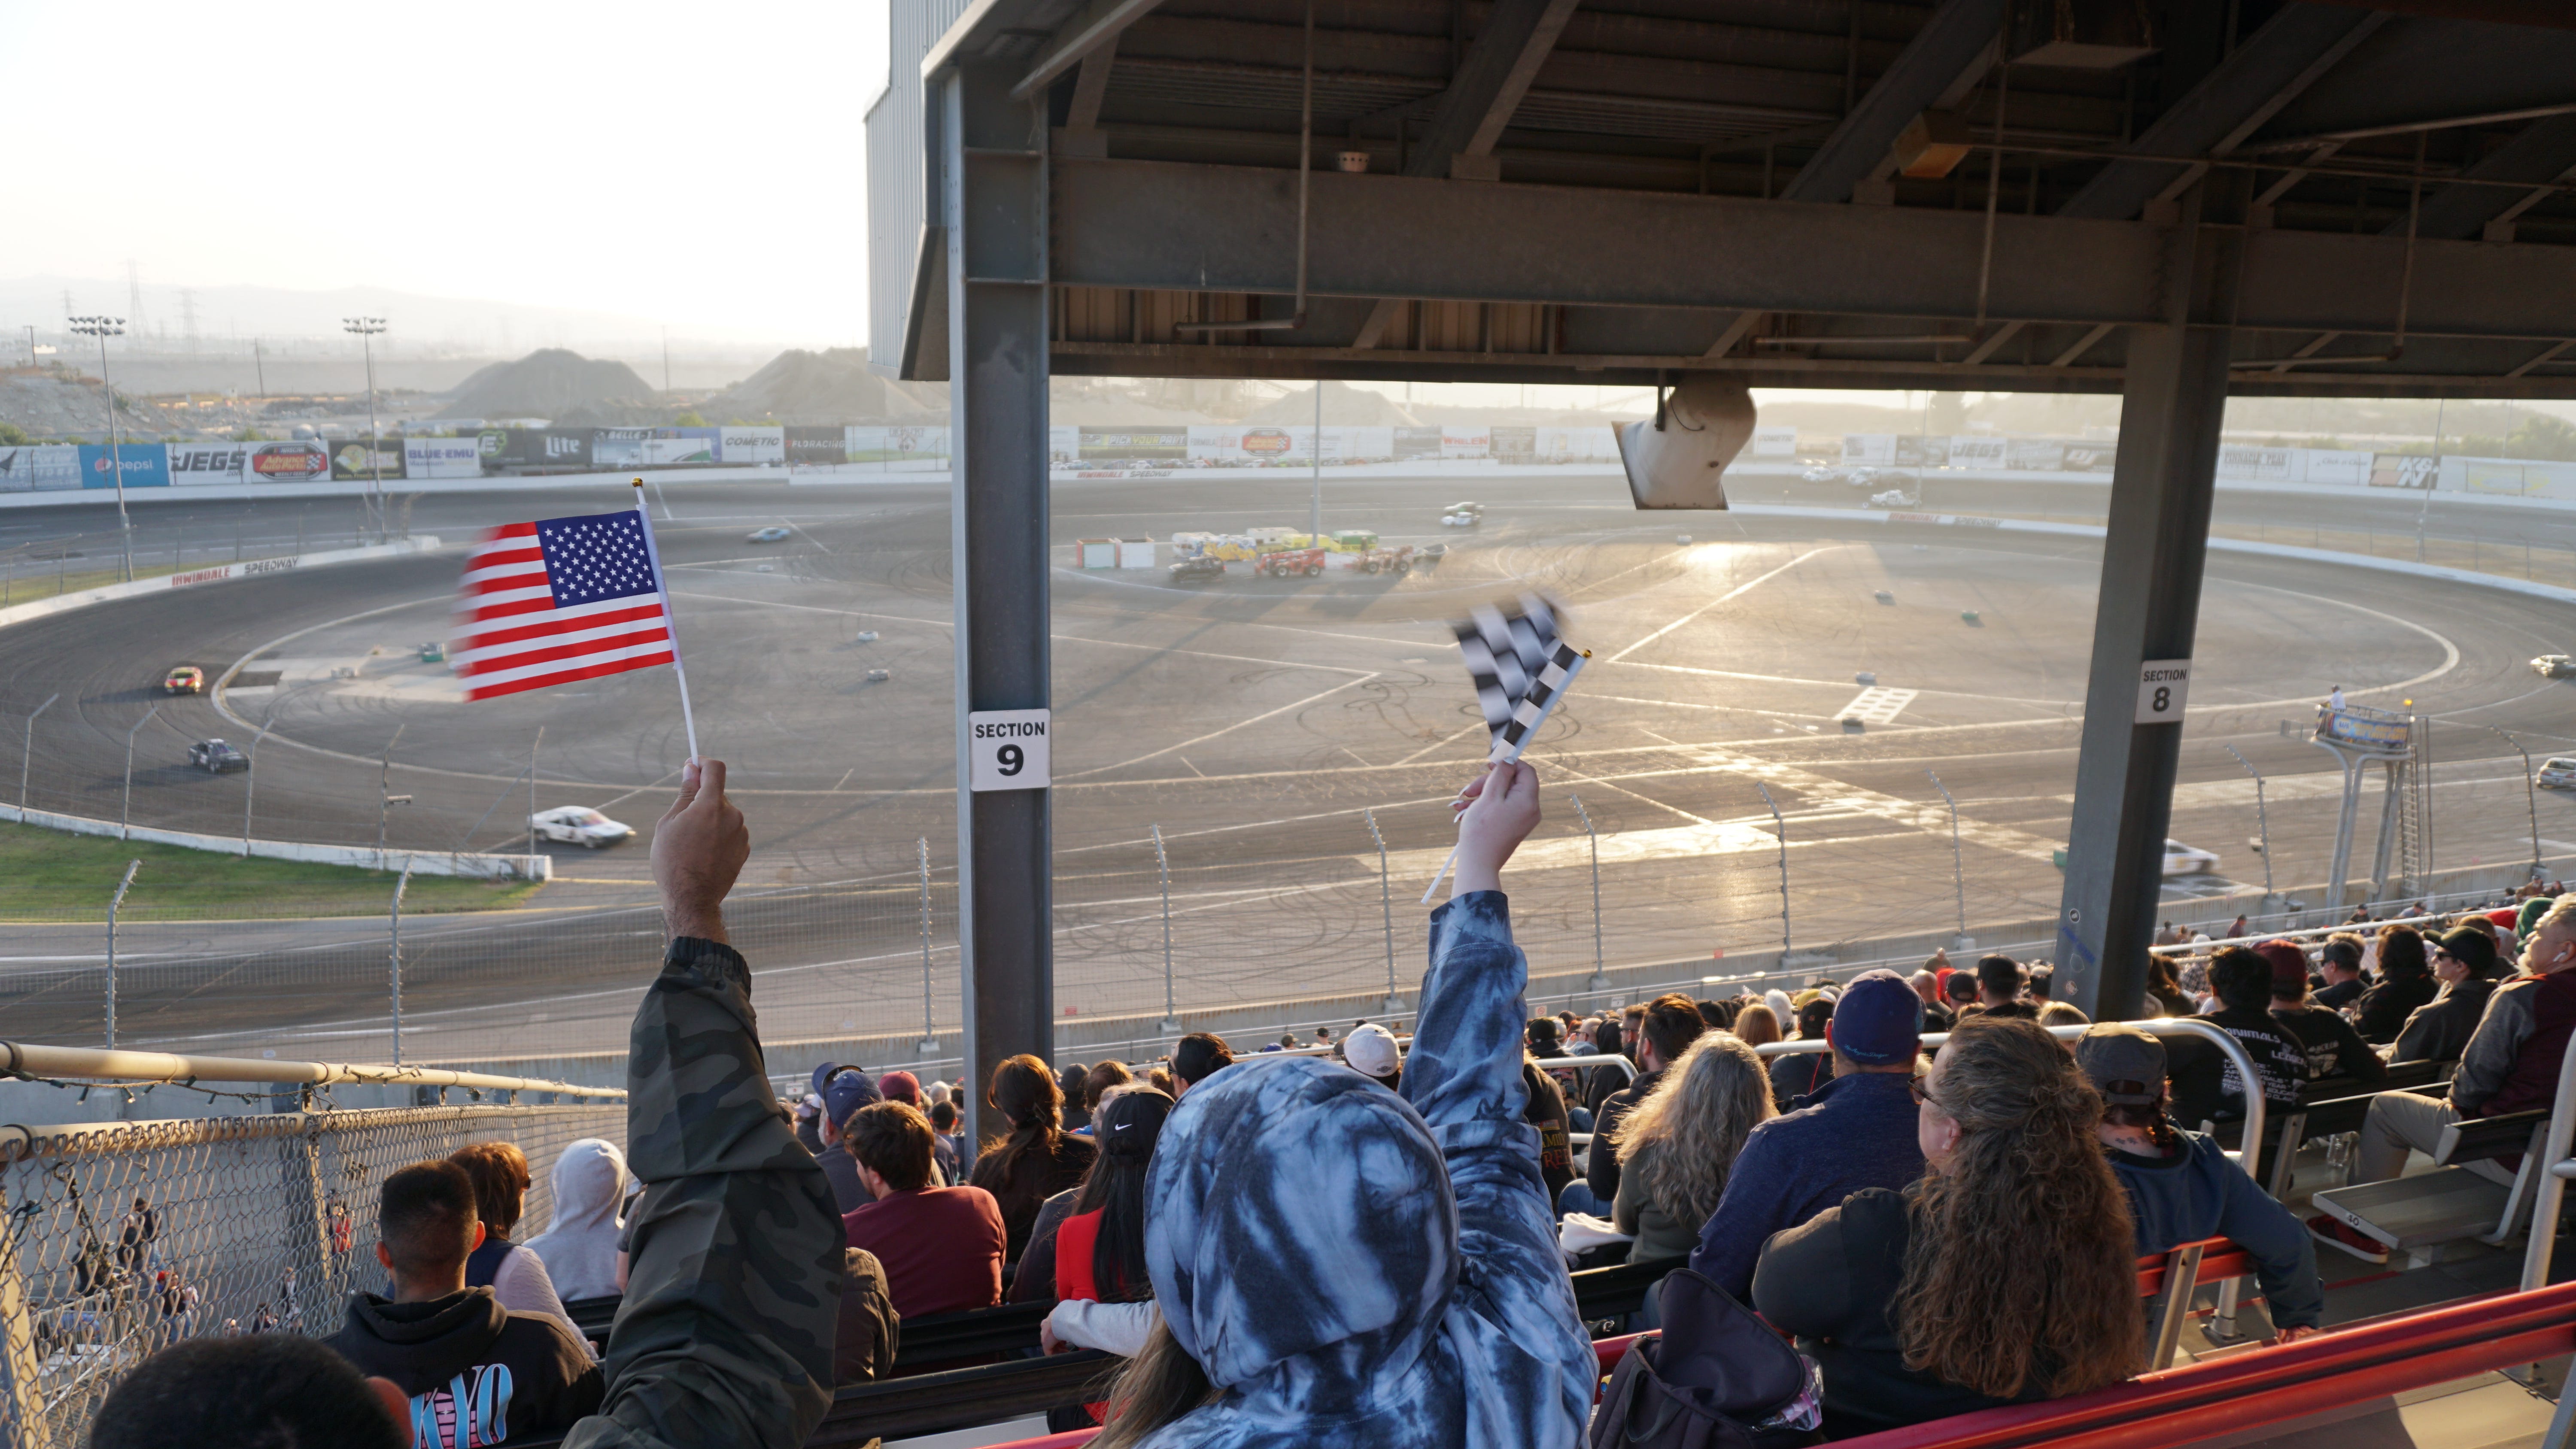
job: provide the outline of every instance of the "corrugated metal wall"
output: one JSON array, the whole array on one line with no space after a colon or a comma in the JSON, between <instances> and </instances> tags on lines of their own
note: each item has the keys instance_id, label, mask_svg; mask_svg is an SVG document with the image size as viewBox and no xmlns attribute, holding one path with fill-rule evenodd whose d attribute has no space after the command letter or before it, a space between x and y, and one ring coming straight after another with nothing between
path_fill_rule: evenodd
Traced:
<instances>
[{"instance_id":1,"label":"corrugated metal wall","mask_svg":"<svg viewBox=\"0 0 2576 1449\"><path fill-rule=\"evenodd\" d=\"M899 363L925 205L925 129L919 61L969 6L970 0L890 0L890 84L866 116L870 309L869 348L871 369L891 376Z\"/></svg>"}]
</instances>

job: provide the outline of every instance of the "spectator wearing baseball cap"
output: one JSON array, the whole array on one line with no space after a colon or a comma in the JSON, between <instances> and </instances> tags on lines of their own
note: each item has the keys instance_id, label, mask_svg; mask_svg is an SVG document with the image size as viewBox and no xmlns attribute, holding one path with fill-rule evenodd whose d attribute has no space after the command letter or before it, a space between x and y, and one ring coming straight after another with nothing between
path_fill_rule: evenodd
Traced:
<instances>
[{"instance_id":1,"label":"spectator wearing baseball cap","mask_svg":"<svg viewBox=\"0 0 2576 1449\"><path fill-rule=\"evenodd\" d=\"M830 1181L838 1210L844 1214L873 1200L844 1144L843 1133L852 1114L883 1097L878 1087L861 1068L829 1061L815 1068L809 1080L810 1120L800 1113L800 1140L805 1140L810 1129L812 1139L805 1142Z\"/></svg>"},{"instance_id":2,"label":"spectator wearing baseball cap","mask_svg":"<svg viewBox=\"0 0 2576 1449\"><path fill-rule=\"evenodd\" d=\"M2307 1080L2344 1076L2375 1083L2386 1080L2387 1070L2381 1059L2338 1012L2318 1006L2310 1000L2309 964L2303 948L2288 939L2277 938L2260 943L2255 949L2271 967L2271 1016L2299 1038L2307 1058Z\"/></svg>"},{"instance_id":3,"label":"spectator wearing baseball cap","mask_svg":"<svg viewBox=\"0 0 2576 1449\"><path fill-rule=\"evenodd\" d=\"M1342 1049L1343 1060L1353 1069L1393 1091L1399 1086L1401 1071L1401 1053L1394 1035L1384 1027L1372 1023L1356 1027L1345 1037Z\"/></svg>"},{"instance_id":4,"label":"spectator wearing baseball cap","mask_svg":"<svg viewBox=\"0 0 2576 1449\"><path fill-rule=\"evenodd\" d=\"M2181 1244L2223 1235L2243 1247L2254 1262L2268 1313L2284 1341L2314 1332L2322 1317L2323 1293L2316 1266L2314 1243L2298 1219L2268 1195L2209 1137L2177 1128L2166 1114L2167 1064L2165 1046L2156 1036L2123 1022L2092 1025L2074 1044L2075 1061L2102 1096L2105 1106L2097 1135L2131 1206L2138 1256L2160 1255Z\"/></svg>"},{"instance_id":5,"label":"spectator wearing baseball cap","mask_svg":"<svg viewBox=\"0 0 2576 1449\"><path fill-rule=\"evenodd\" d=\"M1762 1246L1772 1234L1800 1225L1854 1193L1873 1188L1901 1190L1923 1172L1924 1157L1916 1135L1918 1112L1909 1088L1919 1056L1924 1004L1908 982L1891 971L1877 969L1852 980L1836 1004L1826 1031L1836 1076L1802 1099L1798 1108L1752 1129L1715 1212L1704 1226L1689 1264L1741 1301L1747 1301Z\"/></svg>"},{"instance_id":6,"label":"spectator wearing baseball cap","mask_svg":"<svg viewBox=\"0 0 2576 1449\"><path fill-rule=\"evenodd\" d=\"M2493 993L2502 965L2493 941L2483 933L2463 926L2446 933L2431 951L2433 974L2442 985L2434 1000L2412 1012L2399 1034L2390 1061L2456 1061L2463 1053Z\"/></svg>"}]
</instances>

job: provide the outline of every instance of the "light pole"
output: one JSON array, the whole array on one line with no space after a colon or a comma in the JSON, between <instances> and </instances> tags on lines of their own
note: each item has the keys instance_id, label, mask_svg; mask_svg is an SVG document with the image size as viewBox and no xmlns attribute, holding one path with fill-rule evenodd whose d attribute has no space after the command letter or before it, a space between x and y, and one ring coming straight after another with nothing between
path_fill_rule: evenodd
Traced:
<instances>
[{"instance_id":1,"label":"light pole","mask_svg":"<svg viewBox=\"0 0 2576 1449\"><path fill-rule=\"evenodd\" d=\"M21 785L18 797L18 803L22 811L31 808L28 796L29 788L29 778L32 750L32 735L36 720L60 698L58 693L52 696L27 717L22 748L22 762Z\"/></svg>"},{"instance_id":2,"label":"light pole","mask_svg":"<svg viewBox=\"0 0 2576 1449\"><path fill-rule=\"evenodd\" d=\"M156 716L161 706L156 703L129 733L125 757L123 793L120 820L120 840L130 840L130 816L131 778L135 739L139 730Z\"/></svg>"},{"instance_id":3,"label":"light pole","mask_svg":"<svg viewBox=\"0 0 2576 1449\"><path fill-rule=\"evenodd\" d=\"M1569 793L1569 800L1573 804L1586 831L1590 844L1590 863L1595 933L1595 970L1586 985L1587 990L1600 991L1609 989L1611 985L1606 975L1603 942L1602 916L1598 862L1598 848L1597 831L1579 797Z\"/></svg>"},{"instance_id":4,"label":"light pole","mask_svg":"<svg viewBox=\"0 0 2576 1449\"><path fill-rule=\"evenodd\" d=\"M1757 781L1757 789L1774 819L1781 887L1783 942L1780 970L1784 976L1790 971L1791 933L1788 863L1786 853L1785 823L1766 785Z\"/></svg>"},{"instance_id":5,"label":"light pole","mask_svg":"<svg viewBox=\"0 0 2576 1449\"><path fill-rule=\"evenodd\" d=\"M369 447L371 478L368 499L369 509L377 524L380 544L386 541L381 498L381 450L376 411L376 386L372 366L372 337L387 330L384 317L344 317L344 331L361 336L365 367L370 424Z\"/></svg>"},{"instance_id":6,"label":"light pole","mask_svg":"<svg viewBox=\"0 0 2576 1449\"><path fill-rule=\"evenodd\" d=\"M1162 947L1166 992L1166 1012L1158 1029L1165 1033L1176 1033L1181 1029L1176 1010L1169 896L1169 876L1167 851L1159 823L1151 825L1151 835L1157 858L1161 900Z\"/></svg>"},{"instance_id":7,"label":"light pole","mask_svg":"<svg viewBox=\"0 0 2576 1449\"><path fill-rule=\"evenodd\" d=\"M112 475L114 479L123 541L123 578L129 582L133 579L131 529L127 512L121 460L121 425L117 417L113 388L108 376L107 338L124 334L124 319L106 316L86 316L70 318L72 332L97 337L100 351L102 388L110 429Z\"/></svg>"},{"instance_id":8,"label":"light pole","mask_svg":"<svg viewBox=\"0 0 2576 1449\"><path fill-rule=\"evenodd\" d=\"M117 1047L116 936L118 914L122 903L139 869L140 861L136 859L129 862L129 867L111 899L107 915L107 952L105 998L105 1045L112 1052Z\"/></svg>"},{"instance_id":9,"label":"light pole","mask_svg":"<svg viewBox=\"0 0 2576 1449\"><path fill-rule=\"evenodd\" d=\"M1948 807L1953 838L1954 870L1954 884L1956 893L1958 930L1952 946L1963 951L1973 948L1975 943L1968 933L1964 905L1964 879L1958 810L1955 800L1934 772L1926 769L1927 776L1942 795Z\"/></svg>"},{"instance_id":10,"label":"light pole","mask_svg":"<svg viewBox=\"0 0 2576 1449\"><path fill-rule=\"evenodd\" d=\"M2543 878L2544 870L2536 807L2536 787L2529 754L2513 736L2494 726L2484 726L2500 737L2521 756L2524 766L2524 776L2532 842L2531 879L2536 882Z\"/></svg>"},{"instance_id":11,"label":"light pole","mask_svg":"<svg viewBox=\"0 0 2576 1449\"><path fill-rule=\"evenodd\" d=\"M2258 851L2264 858L2265 892L2266 907L2276 904L2272 860L2269 849L2264 777L2231 745L2225 745L2226 750L2255 781L2258 821Z\"/></svg>"}]
</instances>

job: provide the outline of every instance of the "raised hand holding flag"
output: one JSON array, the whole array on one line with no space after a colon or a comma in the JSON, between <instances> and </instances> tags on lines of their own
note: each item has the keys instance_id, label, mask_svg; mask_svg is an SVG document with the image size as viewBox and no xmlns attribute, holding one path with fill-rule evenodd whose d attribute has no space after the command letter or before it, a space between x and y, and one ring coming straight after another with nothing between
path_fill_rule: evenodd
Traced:
<instances>
[{"instance_id":1,"label":"raised hand holding flag","mask_svg":"<svg viewBox=\"0 0 2576 1449\"><path fill-rule=\"evenodd\" d=\"M1488 765L1517 761L1590 655L1562 640L1558 615L1548 601L1536 595L1522 595L1516 612L1507 613L1497 606L1480 606L1452 626L1490 731ZM1421 899L1427 905L1458 857L1455 847Z\"/></svg>"}]
</instances>

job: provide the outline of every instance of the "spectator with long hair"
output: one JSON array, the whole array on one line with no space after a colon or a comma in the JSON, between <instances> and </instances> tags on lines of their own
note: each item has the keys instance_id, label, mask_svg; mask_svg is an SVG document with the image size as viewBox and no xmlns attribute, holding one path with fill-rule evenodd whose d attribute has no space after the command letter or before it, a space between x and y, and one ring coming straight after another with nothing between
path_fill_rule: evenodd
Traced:
<instances>
[{"instance_id":1,"label":"spectator with long hair","mask_svg":"<svg viewBox=\"0 0 2576 1449\"><path fill-rule=\"evenodd\" d=\"M1167 1095L1144 1085L1115 1088L1093 1105L1093 1122L1102 1153L1078 1190L1073 1212L1057 1229L1052 1260L1055 1304L1040 1331L1050 1353L1059 1345L1103 1349L1129 1359L1142 1352L1156 1321L1145 1237L1147 1186L1154 1150L1174 1103ZM1096 1423L1106 1411L1106 1403L1086 1405Z\"/></svg>"},{"instance_id":2,"label":"spectator with long hair","mask_svg":"<svg viewBox=\"0 0 2576 1449\"><path fill-rule=\"evenodd\" d=\"M1628 1084L1630 1076L1613 1065L1587 1069L1582 1100L1583 1107L1594 1119L1597 1127L1599 1116L1608 1099ZM1607 1013L1595 1028L1592 1054L1602 1056L1618 1056L1626 1053L1625 1032L1620 1013Z\"/></svg>"},{"instance_id":3,"label":"spectator with long hair","mask_svg":"<svg viewBox=\"0 0 2576 1449\"><path fill-rule=\"evenodd\" d=\"M1521 1121L1526 959L1513 943L1499 869L1539 821L1538 779L1528 764L1500 763L1467 789L1453 898L1431 917L1430 964L1399 1096L1328 1060L1277 1054L1246 1059L1192 1090L1166 1121L1147 1184L1145 1254L1160 1320L1115 1387L1099 1448L1361 1443L1393 1449L1478 1445L1571 1449L1582 1439L1600 1376L1556 1248L1553 1213L1540 1183L1536 1134Z\"/></svg>"},{"instance_id":4,"label":"spectator with long hair","mask_svg":"<svg viewBox=\"0 0 2576 1449\"><path fill-rule=\"evenodd\" d=\"M1826 1437L1863 1435L2005 1404L2087 1393L2129 1377L2145 1356L2133 1255L2135 1231L2124 1195L2095 1138L2101 1099L2062 1046L2030 1019L1982 1016L1959 1024L1928 1074L1912 1085L1920 1100L1918 1134L1928 1171L1904 1191L1870 1188L1769 1241L1753 1281L1752 1303L1772 1326L1793 1334L1822 1370Z\"/></svg>"},{"instance_id":5,"label":"spectator with long hair","mask_svg":"<svg viewBox=\"0 0 2576 1449\"><path fill-rule=\"evenodd\" d=\"M2159 1038L2125 1022L2092 1025L2074 1044L2074 1058L2105 1102L2096 1136L2126 1196L2136 1228L2135 1252L2141 1257L2166 1253L2180 1244L2224 1236L2244 1248L2254 1262L2267 1313L2284 1343L2314 1332L2322 1317L2323 1291L2316 1268L2315 1245L2298 1219L2268 1195L2209 1137L2178 1128L2166 1114L2167 1052Z\"/></svg>"},{"instance_id":6,"label":"spectator with long hair","mask_svg":"<svg viewBox=\"0 0 2576 1449\"><path fill-rule=\"evenodd\" d=\"M1007 1136L978 1153L969 1182L991 1193L1000 1209L1007 1233L1006 1261L1016 1262L1025 1248L1038 1211L1047 1198L1079 1183L1098 1151L1091 1139L1066 1132L1063 1125L1064 1096L1054 1073L1036 1055L1024 1054L1006 1059L993 1069L986 1099L1007 1124Z\"/></svg>"},{"instance_id":7,"label":"spectator with long hair","mask_svg":"<svg viewBox=\"0 0 2576 1449\"><path fill-rule=\"evenodd\" d=\"M2423 936L2416 928L2399 922L2381 926L2377 938L2377 966L2381 981L2363 992L2351 1007L2357 1031L2365 1041L2374 1045L2393 1043L2414 1011L2430 1003L2439 991Z\"/></svg>"},{"instance_id":8,"label":"spectator with long hair","mask_svg":"<svg viewBox=\"0 0 2576 1449\"><path fill-rule=\"evenodd\" d=\"M1783 1040L1782 1027L1773 1009L1766 1003L1757 999L1744 1002L1735 1019L1734 1033L1749 1046L1758 1046Z\"/></svg>"},{"instance_id":9,"label":"spectator with long hair","mask_svg":"<svg viewBox=\"0 0 2576 1449\"><path fill-rule=\"evenodd\" d=\"M1626 1087L1608 1097L1595 1117L1594 1133L1582 1182L1569 1184L1556 1198L1561 1211L1608 1216L1615 1202L1621 1173L1614 1143L1621 1119L1649 1092L1685 1048L1707 1029L1693 1000L1677 993L1667 993L1644 1006L1640 1020L1640 1040L1633 1045L1639 1075Z\"/></svg>"},{"instance_id":10,"label":"spectator with long hair","mask_svg":"<svg viewBox=\"0 0 2576 1449\"><path fill-rule=\"evenodd\" d=\"M501 1306L508 1311L551 1315L570 1329L572 1320L554 1286L544 1258L509 1239L521 1216L532 1177L525 1155L514 1143L489 1142L470 1145L451 1154L449 1159L463 1169L473 1185L484 1238L466 1260L466 1286L492 1288Z\"/></svg>"},{"instance_id":11,"label":"spectator with long hair","mask_svg":"<svg viewBox=\"0 0 2576 1449\"><path fill-rule=\"evenodd\" d=\"M1635 1237L1626 1261L1636 1263L1687 1257L1697 1240L1699 1227L1716 1211L1737 1158L1753 1128L1774 1115L1771 1091L1760 1055L1730 1032L1710 1031L1691 1043L1650 1093L1621 1120L1615 1147L1623 1170L1611 1217L1617 1230Z\"/></svg>"}]
</instances>

